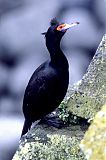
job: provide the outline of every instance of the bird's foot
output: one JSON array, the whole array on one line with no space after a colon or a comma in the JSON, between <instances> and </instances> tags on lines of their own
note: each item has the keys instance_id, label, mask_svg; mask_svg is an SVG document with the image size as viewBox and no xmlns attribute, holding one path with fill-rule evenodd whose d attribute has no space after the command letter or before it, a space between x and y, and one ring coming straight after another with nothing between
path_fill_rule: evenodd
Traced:
<instances>
[{"instance_id":1,"label":"bird's foot","mask_svg":"<svg viewBox=\"0 0 106 160\"><path fill-rule=\"evenodd\" d=\"M46 116L40 120L39 124L46 124L50 126L52 126L59 129L65 126L66 126L63 121L58 118L59 117L53 116L48 115Z\"/></svg>"}]
</instances>

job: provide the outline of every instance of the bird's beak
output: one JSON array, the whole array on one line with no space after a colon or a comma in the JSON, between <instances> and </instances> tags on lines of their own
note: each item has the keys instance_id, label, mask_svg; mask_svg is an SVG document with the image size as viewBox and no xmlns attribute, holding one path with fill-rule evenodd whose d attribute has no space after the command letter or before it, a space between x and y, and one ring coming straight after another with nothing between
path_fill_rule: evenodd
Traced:
<instances>
[{"instance_id":1,"label":"bird's beak","mask_svg":"<svg viewBox=\"0 0 106 160\"><path fill-rule=\"evenodd\" d=\"M74 22L76 23L66 24L68 23L60 24L56 29L56 30L61 31L65 31L70 28L79 24L79 22Z\"/></svg>"}]
</instances>

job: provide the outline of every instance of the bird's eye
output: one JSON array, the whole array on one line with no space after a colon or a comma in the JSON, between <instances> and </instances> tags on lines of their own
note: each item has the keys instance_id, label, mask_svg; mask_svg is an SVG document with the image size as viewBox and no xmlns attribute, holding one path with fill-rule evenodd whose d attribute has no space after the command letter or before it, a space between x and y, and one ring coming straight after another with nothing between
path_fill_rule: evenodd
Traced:
<instances>
[{"instance_id":1,"label":"bird's eye","mask_svg":"<svg viewBox=\"0 0 106 160\"><path fill-rule=\"evenodd\" d=\"M58 27L61 29L62 29L62 26Z\"/></svg>"},{"instance_id":2,"label":"bird's eye","mask_svg":"<svg viewBox=\"0 0 106 160\"><path fill-rule=\"evenodd\" d=\"M57 31L61 31L65 26L65 24L63 24L59 25L56 29Z\"/></svg>"}]
</instances>

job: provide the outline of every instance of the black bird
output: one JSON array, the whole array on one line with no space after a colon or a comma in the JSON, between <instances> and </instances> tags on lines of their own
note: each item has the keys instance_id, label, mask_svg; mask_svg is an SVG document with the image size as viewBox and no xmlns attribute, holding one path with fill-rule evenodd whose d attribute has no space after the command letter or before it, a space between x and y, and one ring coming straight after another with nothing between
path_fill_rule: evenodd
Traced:
<instances>
[{"instance_id":1,"label":"black bird","mask_svg":"<svg viewBox=\"0 0 106 160\"><path fill-rule=\"evenodd\" d=\"M24 135L30 128L33 122L43 118L48 114L57 108L63 99L67 91L68 86L69 82L69 72L68 68L69 68L68 62L65 56L60 48L60 43L61 39L67 30L69 28L78 24L78 22L73 23L69 24L63 23L59 24L56 19L52 19L54 20L51 20L51 24L47 32L43 33L45 36L46 42L46 46L50 54L50 60L48 60L39 66L35 71L30 79L25 91L23 103L23 111L25 118L24 127L23 125L22 135Z\"/></svg>"}]
</instances>

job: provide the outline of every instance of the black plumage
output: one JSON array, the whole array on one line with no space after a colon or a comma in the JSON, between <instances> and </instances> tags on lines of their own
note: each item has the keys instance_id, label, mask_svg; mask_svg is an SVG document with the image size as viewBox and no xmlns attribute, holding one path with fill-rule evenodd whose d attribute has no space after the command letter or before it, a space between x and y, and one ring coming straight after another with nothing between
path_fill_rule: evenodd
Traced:
<instances>
[{"instance_id":1,"label":"black plumage","mask_svg":"<svg viewBox=\"0 0 106 160\"><path fill-rule=\"evenodd\" d=\"M59 24L56 20L56 19L51 20L51 25L46 33L42 33L45 34L46 43L46 46L50 54L50 60L48 60L39 66L35 71L30 79L25 91L23 103L23 111L25 118L24 126L23 128L22 135L24 135L30 128L32 123L36 121L37 120L41 119L48 114L58 107L61 102L63 99L67 91L69 80L68 62L65 56L60 48L60 43L61 39L66 31L69 27L68 24L63 23Z\"/></svg>"}]
</instances>

